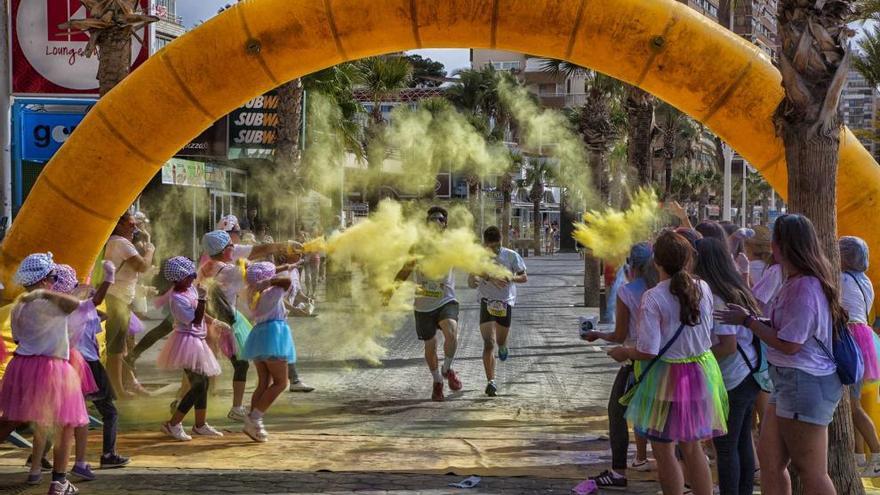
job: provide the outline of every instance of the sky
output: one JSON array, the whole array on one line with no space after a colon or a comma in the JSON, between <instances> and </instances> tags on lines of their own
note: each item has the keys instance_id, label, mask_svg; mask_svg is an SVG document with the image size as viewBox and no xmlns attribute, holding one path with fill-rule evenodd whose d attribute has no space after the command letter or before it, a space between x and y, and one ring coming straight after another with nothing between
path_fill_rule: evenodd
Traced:
<instances>
[{"instance_id":1,"label":"sky","mask_svg":"<svg viewBox=\"0 0 880 495\"><path fill-rule=\"evenodd\" d=\"M200 21L204 21L216 15L218 10L226 5L235 3L234 0L177 0L177 15L181 16L186 27L190 28ZM449 75L457 70L469 67L469 49L426 49L412 51L408 53L416 53L443 63Z\"/></svg>"}]
</instances>

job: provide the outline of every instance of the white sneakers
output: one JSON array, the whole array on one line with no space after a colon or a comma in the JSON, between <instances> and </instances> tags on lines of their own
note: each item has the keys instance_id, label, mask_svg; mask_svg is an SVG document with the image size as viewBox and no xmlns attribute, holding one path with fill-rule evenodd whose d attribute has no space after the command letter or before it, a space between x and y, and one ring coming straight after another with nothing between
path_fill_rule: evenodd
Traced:
<instances>
[{"instance_id":1,"label":"white sneakers","mask_svg":"<svg viewBox=\"0 0 880 495\"><path fill-rule=\"evenodd\" d=\"M162 431L171 437L177 440L182 442L191 441L192 437L187 434L184 430L182 424L172 425L166 422L162 426Z\"/></svg>"},{"instance_id":2,"label":"white sneakers","mask_svg":"<svg viewBox=\"0 0 880 495\"><path fill-rule=\"evenodd\" d=\"M241 422L245 422L245 419L249 413L249 409L244 406L239 406L237 407L232 407L227 414L227 418L234 421Z\"/></svg>"},{"instance_id":3,"label":"white sneakers","mask_svg":"<svg viewBox=\"0 0 880 495\"><path fill-rule=\"evenodd\" d=\"M214 437L224 437L223 433L206 423L200 427L194 426L193 425L192 432L194 435Z\"/></svg>"},{"instance_id":4,"label":"white sneakers","mask_svg":"<svg viewBox=\"0 0 880 495\"><path fill-rule=\"evenodd\" d=\"M649 459L639 460L634 458L629 467L629 469L640 472L646 472L654 470L654 462Z\"/></svg>"},{"instance_id":5,"label":"white sneakers","mask_svg":"<svg viewBox=\"0 0 880 495\"><path fill-rule=\"evenodd\" d=\"M245 425L244 424L243 432L256 442L266 442L268 439L268 435L263 424L262 419L253 420L250 416L246 416L244 421Z\"/></svg>"},{"instance_id":6,"label":"white sneakers","mask_svg":"<svg viewBox=\"0 0 880 495\"><path fill-rule=\"evenodd\" d=\"M314 391L315 389L301 381L297 381L290 384L289 391L292 392L308 393Z\"/></svg>"}]
</instances>

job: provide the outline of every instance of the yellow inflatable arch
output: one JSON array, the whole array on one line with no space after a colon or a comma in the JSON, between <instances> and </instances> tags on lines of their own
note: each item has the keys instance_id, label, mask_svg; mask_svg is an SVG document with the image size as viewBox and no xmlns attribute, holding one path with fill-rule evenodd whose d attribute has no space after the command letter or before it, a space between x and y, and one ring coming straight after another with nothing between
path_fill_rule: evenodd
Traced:
<instances>
[{"instance_id":1,"label":"yellow inflatable arch","mask_svg":"<svg viewBox=\"0 0 880 495\"><path fill-rule=\"evenodd\" d=\"M1 247L7 271L30 252L50 250L85 274L117 219L168 158L217 119L252 98L285 82L341 62L384 53L432 47L497 48L562 59L597 70L647 90L707 125L758 169L778 191L786 192L786 170L782 143L775 135L771 117L782 96L779 73L756 47L674 0L247 0L212 19L164 48L99 101L41 175ZM840 154L838 214L841 234L859 235L875 247L872 266L875 284L880 282L880 217L875 206L880 194L880 168L849 131L844 132Z\"/></svg>"}]
</instances>

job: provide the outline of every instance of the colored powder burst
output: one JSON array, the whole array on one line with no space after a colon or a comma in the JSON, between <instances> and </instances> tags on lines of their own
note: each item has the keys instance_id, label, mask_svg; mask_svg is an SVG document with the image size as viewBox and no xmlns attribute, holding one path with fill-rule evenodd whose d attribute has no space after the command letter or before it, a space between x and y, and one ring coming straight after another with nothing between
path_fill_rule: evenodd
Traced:
<instances>
[{"instance_id":1,"label":"colored powder burst","mask_svg":"<svg viewBox=\"0 0 880 495\"><path fill-rule=\"evenodd\" d=\"M572 235L581 244L591 249L594 256L610 261L618 262L624 259L633 244L645 240L649 237L660 214L656 193L651 189L641 189L636 194L629 208L624 211L609 209L602 211L591 211L584 214L584 223L574 223L575 229Z\"/></svg>"},{"instance_id":2,"label":"colored powder burst","mask_svg":"<svg viewBox=\"0 0 880 495\"><path fill-rule=\"evenodd\" d=\"M319 253L327 251L327 244L325 238L322 236L317 238L310 240L303 244L302 252L307 254L312 253Z\"/></svg>"}]
</instances>

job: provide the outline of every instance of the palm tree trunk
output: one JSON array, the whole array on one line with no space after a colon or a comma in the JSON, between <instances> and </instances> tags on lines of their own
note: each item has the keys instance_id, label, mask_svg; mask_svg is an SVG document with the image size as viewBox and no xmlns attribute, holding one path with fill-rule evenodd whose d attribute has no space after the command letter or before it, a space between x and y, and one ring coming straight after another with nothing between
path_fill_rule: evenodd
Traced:
<instances>
[{"instance_id":1,"label":"palm tree trunk","mask_svg":"<svg viewBox=\"0 0 880 495\"><path fill-rule=\"evenodd\" d=\"M502 191L502 202L501 221L502 241L504 247L511 248L510 227L511 191Z\"/></svg>"},{"instance_id":2,"label":"palm tree trunk","mask_svg":"<svg viewBox=\"0 0 880 495\"><path fill-rule=\"evenodd\" d=\"M628 160L630 167L638 172L639 186L650 186L652 182L651 142L654 123L654 106L653 97L641 89L628 85L626 103L628 135Z\"/></svg>"},{"instance_id":3,"label":"palm tree trunk","mask_svg":"<svg viewBox=\"0 0 880 495\"><path fill-rule=\"evenodd\" d=\"M535 256L540 256L542 249L541 243L542 218L540 210L541 200L533 200L533 247Z\"/></svg>"},{"instance_id":4,"label":"palm tree trunk","mask_svg":"<svg viewBox=\"0 0 880 495\"><path fill-rule=\"evenodd\" d=\"M665 182L664 187L664 200L668 199L671 196L672 188L673 158L668 153L664 157L664 178Z\"/></svg>"},{"instance_id":5,"label":"palm tree trunk","mask_svg":"<svg viewBox=\"0 0 880 495\"><path fill-rule=\"evenodd\" d=\"M600 311L600 321L607 322L610 315L606 315L606 305L601 303L601 260L592 255L591 249L585 247L584 256L584 303L586 307L598 307ZM608 205L608 191L605 171L606 153L598 150L597 147L592 147L589 154L590 164L594 186L598 188L602 205Z\"/></svg>"},{"instance_id":6,"label":"palm tree trunk","mask_svg":"<svg viewBox=\"0 0 880 495\"><path fill-rule=\"evenodd\" d=\"M802 0L781 0L778 5L778 30L781 42L779 66L782 73L785 96L776 112L775 121L784 143L788 172L789 210L808 216L814 222L821 243L836 272L840 269L837 242L836 207L836 183L841 119L838 102L848 68L847 39L847 22L851 9L849 0L827 0L807 3ZM844 393L828 431L828 464L829 474L838 494L863 494L864 490L852 456L854 437L848 393ZM802 493L804 489L793 469L794 493Z\"/></svg>"},{"instance_id":7,"label":"palm tree trunk","mask_svg":"<svg viewBox=\"0 0 880 495\"><path fill-rule=\"evenodd\" d=\"M286 167L296 167L299 163L301 145L300 141L302 129L303 95L302 83L299 78L277 87L278 101L278 113L276 162Z\"/></svg>"},{"instance_id":8,"label":"palm tree trunk","mask_svg":"<svg viewBox=\"0 0 880 495\"><path fill-rule=\"evenodd\" d=\"M97 42L99 64L97 74L97 78L99 82L99 95L103 96L124 79L129 74L131 65L131 33L128 27L113 27L100 31Z\"/></svg>"}]
</instances>

